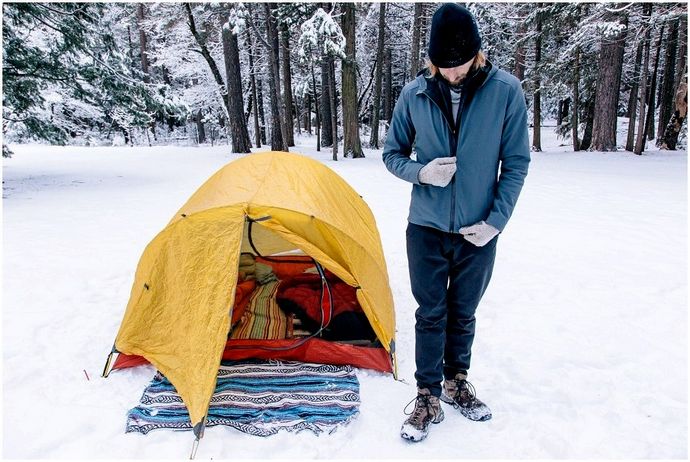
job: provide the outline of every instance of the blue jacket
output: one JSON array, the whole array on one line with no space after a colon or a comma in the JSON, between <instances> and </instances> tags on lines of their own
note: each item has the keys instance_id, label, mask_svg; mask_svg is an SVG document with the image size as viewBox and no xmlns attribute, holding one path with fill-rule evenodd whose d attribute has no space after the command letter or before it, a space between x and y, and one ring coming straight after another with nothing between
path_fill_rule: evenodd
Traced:
<instances>
[{"instance_id":1,"label":"blue jacket","mask_svg":"<svg viewBox=\"0 0 690 462\"><path fill-rule=\"evenodd\" d=\"M510 218L527 174L530 157L527 117L524 97L519 80L510 74L493 66L487 60L487 65L464 79L458 119L453 121L449 90L443 81L421 73L403 88L393 113L382 157L387 169L400 178L413 184L408 222L457 234L460 228L484 220L502 232ZM457 170L450 184L443 188L419 183L418 174L422 167L436 157L457 156ZM416 151L416 161L411 158L412 151Z\"/></svg>"}]
</instances>

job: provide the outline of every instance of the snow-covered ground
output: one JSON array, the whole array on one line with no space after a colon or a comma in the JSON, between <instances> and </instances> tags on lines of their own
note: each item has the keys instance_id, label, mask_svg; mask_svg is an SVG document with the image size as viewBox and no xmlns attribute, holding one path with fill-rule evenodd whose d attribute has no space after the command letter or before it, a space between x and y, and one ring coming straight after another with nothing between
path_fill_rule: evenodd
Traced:
<instances>
[{"instance_id":1,"label":"snow-covered ground","mask_svg":"<svg viewBox=\"0 0 690 462\"><path fill-rule=\"evenodd\" d=\"M331 161L331 150L315 152L313 138L301 137L293 150L317 158L340 174L362 195L374 212L382 238L396 305L400 379L366 370L359 371L362 402L358 419L331 435L282 433L268 438L253 437L224 427L208 428L196 458L687 458L688 317L687 302L687 152L648 151L642 157L627 153L573 153L545 128L543 153L534 153L527 181L511 222L500 237L493 280L480 306L470 378L482 399L492 407L494 418L487 423L470 422L447 406L445 422L433 427L427 440L416 445L398 437L405 404L414 397L414 301L410 293L404 239L410 186L386 172L379 151L366 150L367 159ZM193 447L191 432L155 431L146 436L124 433L126 411L135 406L155 370L150 366L115 372L107 380L99 377L123 315L137 262L144 248L195 189L220 167L240 156L227 154L227 147L55 147L16 144L14 158L3 160L3 458L185 458Z\"/></svg>"}]
</instances>

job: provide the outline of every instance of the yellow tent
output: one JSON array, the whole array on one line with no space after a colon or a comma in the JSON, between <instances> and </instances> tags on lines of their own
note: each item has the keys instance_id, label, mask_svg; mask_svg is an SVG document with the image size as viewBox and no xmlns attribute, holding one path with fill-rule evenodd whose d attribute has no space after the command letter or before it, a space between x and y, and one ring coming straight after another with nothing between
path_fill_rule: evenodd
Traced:
<instances>
[{"instance_id":1,"label":"yellow tent","mask_svg":"<svg viewBox=\"0 0 690 462\"><path fill-rule=\"evenodd\" d=\"M320 162L301 155L283 152L267 152L248 155L223 167L201 186L146 248L138 265L129 302L114 345L114 351L145 358L167 377L177 390L187 407L198 438L203 430L205 417L215 388L217 372L228 336L231 310L234 302L239 257L242 251L251 251L247 236L248 223L252 222L252 243L266 255L299 250L310 256L346 283L357 288L357 298L379 340L394 360L395 323L393 302L380 238L373 215L363 199L338 175Z\"/></svg>"}]
</instances>

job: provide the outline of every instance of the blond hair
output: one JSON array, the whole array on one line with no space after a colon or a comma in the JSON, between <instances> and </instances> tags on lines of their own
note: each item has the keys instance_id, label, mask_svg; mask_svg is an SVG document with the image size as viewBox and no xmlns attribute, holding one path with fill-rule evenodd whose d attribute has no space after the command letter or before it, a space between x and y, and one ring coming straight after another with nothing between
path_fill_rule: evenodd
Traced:
<instances>
[{"instance_id":1,"label":"blond hair","mask_svg":"<svg viewBox=\"0 0 690 462\"><path fill-rule=\"evenodd\" d=\"M471 67L471 71L476 71L476 70L485 66L486 62L486 56L483 51L479 50L477 54L473 59L474 61ZM428 57L425 60L425 65L429 72L431 77L435 77L438 72L439 72L439 68L430 61Z\"/></svg>"}]
</instances>

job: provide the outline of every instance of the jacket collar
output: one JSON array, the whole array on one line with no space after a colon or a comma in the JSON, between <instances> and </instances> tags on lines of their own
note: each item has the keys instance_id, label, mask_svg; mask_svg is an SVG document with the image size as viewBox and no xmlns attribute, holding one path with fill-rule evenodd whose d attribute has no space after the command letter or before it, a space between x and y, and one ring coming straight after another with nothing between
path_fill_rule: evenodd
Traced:
<instances>
[{"instance_id":1,"label":"jacket collar","mask_svg":"<svg viewBox=\"0 0 690 462\"><path fill-rule=\"evenodd\" d=\"M443 79L429 76L427 69L423 69L418 72L416 79L420 82L416 95L424 94L433 100L441 110L450 127L455 127L455 122L452 113L452 107L450 99L450 89ZM497 70L487 58L486 65L476 70L465 79L462 85L462 99L464 102L463 107L468 105L473 98L477 90L483 86L493 75Z\"/></svg>"}]
</instances>

